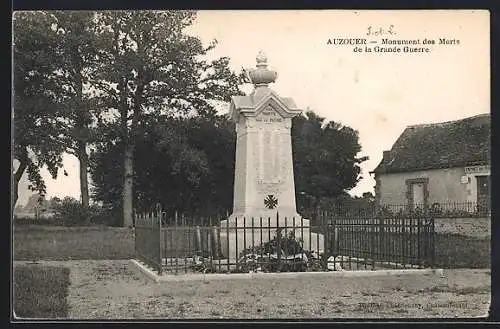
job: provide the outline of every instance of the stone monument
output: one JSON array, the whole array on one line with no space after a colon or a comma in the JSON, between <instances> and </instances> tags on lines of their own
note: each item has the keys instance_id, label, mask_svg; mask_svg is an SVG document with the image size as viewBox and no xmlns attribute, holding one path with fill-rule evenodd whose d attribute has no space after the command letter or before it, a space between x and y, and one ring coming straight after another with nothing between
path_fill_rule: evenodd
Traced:
<instances>
[{"instance_id":1,"label":"stone monument","mask_svg":"<svg viewBox=\"0 0 500 329\"><path fill-rule=\"evenodd\" d=\"M303 226L295 230L295 237L304 239L304 248L308 247L310 239L314 250L323 249L323 236L309 232L309 221L302 218L296 211L291 135L292 118L302 112L291 98L279 96L267 86L276 80L277 72L267 69L267 58L261 51L256 58L257 62L256 68L248 72L255 89L247 96L233 96L230 106L230 118L235 122L237 137L236 148L233 212L228 219L221 222L221 244L223 256L231 258L236 257L236 247L239 253L245 248L243 241L252 234L250 229L234 229L238 227L261 226L261 217L263 227L269 227L260 241L260 232L253 234L254 243L257 245L273 238L277 226ZM258 241L254 240L258 234ZM227 236L229 233L229 246ZM252 246L247 243L246 247Z\"/></svg>"}]
</instances>

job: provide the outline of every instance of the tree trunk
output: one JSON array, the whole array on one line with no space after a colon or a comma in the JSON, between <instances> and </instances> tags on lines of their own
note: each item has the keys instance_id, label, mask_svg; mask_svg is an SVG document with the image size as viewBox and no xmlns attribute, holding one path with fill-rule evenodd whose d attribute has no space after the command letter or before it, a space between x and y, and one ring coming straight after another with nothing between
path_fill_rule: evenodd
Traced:
<instances>
[{"instance_id":1,"label":"tree trunk","mask_svg":"<svg viewBox=\"0 0 500 329\"><path fill-rule=\"evenodd\" d=\"M20 159L19 158L20 164L18 168L14 174L12 185L12 192L11 209L11 213L13 214L15 206L17 202L18 198L18 185L27 167L28 161L27 159Z\"/></svg>"},{"instance_id":2,"label":"tree trunk","mask_svg":"<svg viewBox=\"0 0 500 329\"><path fill-rule=\"evenodd\" d=\"M122 202L123 216L123 227L131 227L133 224L133 157L135 145L131 141L125 145L124 153L123 180Z\"/></svg>"},{"instance_id":3,"label":"tree trunk","mask_svg":"<svg viewBox=\"0 0 500 329\"><path fill-rule=\"evenodd\" d=\"M12 182L12 186L11 205L11 212L12 216L14 215L14 211L18 198L18 184L19 182L14 179Z\"/></svg>"},{"instance_id":4,"label":"tree trunk","mask_svg":"<svg viewBox=\"0 0 500 329\"><path fill-rule=\"evenodd\" d=\"M83 65L81 61L81 57L77 56L75 61L77 69L77 73L75 77L77 86L76 90L78 103L76 124L76 129L78 133L77 148L76 152L80 166L80 185L82 206L86 208L89 206L88 177L88 156L86 147L87 143L88 133L89 111L84 104L83 77L81 73ZM77 48L75 51L75 55L79 54Z\"/></svg>"},{"instance_id":5,"label":"tree trunk","mask_svg":"<svg viewBox=\"0 0 500 329\"><path fill-rule=\"evenodd\" d=\"M81 200L83 207L89 207L89 201L88 178L88 155L86 149L86 142L79 142L77 153L80 167L80 180Z\"/></svg>"}]
</instances>

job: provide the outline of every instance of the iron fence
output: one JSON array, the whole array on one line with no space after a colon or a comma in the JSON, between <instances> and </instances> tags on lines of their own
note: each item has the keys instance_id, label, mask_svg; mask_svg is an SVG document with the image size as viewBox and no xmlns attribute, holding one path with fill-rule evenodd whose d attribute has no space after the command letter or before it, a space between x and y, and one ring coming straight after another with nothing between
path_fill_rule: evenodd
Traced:
<instances>
[{"instance_id":1,"label":"iron fence","mask_svg":"<svg viewBox=\"0 0 500 329\"><path fill-rule=\"evenodd\" d=\"M430 214L434 217L482 217L491 215L491 209L489 200L486 200L478 202L435 202L430 204L428 208Z\"/></svg>"},{"instance_id":2,"label":"iron fence","mask_svg":"<svg viewBox=\"0 0 500 329\"><path fill-rule=\"evenodd\" d=\"M419 217L445 218L478 217L491 216L491 210L489 201L481 202L447 202L418 203L410 205L408 204L378 204L374 202L363 202L362 204L350 203L342 203L329 207L328 211L332 216L336 216L354 218L396 218ZM317 214L313 213L310 215L314 216Z\"/></svg>"},{"instance_id":3,"label":"iron fence","mask_svg":"<svg viewBox=\"0 0 500 329\"><path fill-rule=\"evenodd\" d=\"M340 218L331 217L327 226L333 234L328 240L330 253L332 254L348 256L346 260L352 269L352 259L362 260L356 263L356 267L373 268L378 266L397 267L431 267L434 263L434 220L430 218L372 219Z\"/></svg>"},{"instance_id":4,"label":"iron fence","mask_svg":"<svg viewBox=\"0 0 500 329\"><path fill-rule=\"evenodd\" d=\"M280 218L278 213L275 218L237 218L220 223L224 216L208 217L190 217L174 214L167 214L159 207L153 212L137 215L135 232L137 258L154 268L160 273L217 272L247 272L258 271L267 272L345 270L387 268L432 267L434 262L434 222L432 218L422 217L392 218L376 218L366 215L355 218L332 212L321 212L310 222L303 218Z\"/></svg>"}]
</instances>

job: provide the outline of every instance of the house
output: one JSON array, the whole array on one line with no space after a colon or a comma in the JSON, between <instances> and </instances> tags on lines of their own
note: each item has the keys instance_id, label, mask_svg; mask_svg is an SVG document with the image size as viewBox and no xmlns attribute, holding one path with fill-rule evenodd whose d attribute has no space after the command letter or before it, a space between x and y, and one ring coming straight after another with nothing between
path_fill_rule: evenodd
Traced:
<instances>
[{"instance_id":1,"label":"house","mask_svg":"<svg viewBox=\"0 0 500 329\"><path fill-rule=\"evenodd\" d=\"M432 124L424 124L408 126L399 137L391 149L383 152L383 158L379 164L370 174L374 174L375 182L375 194L378 204L404 205L412 209L454 203L472 203L490 210L490 130L491 122L489 113L454 121Z\"/></svg>"}]
</instances>

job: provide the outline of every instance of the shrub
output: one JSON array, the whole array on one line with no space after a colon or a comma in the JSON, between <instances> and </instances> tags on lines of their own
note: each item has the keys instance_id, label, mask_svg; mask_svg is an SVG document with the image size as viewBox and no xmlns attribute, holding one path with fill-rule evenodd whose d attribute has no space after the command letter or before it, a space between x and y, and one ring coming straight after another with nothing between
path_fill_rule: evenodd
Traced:
<instances>
[{"instance_id":1,"label":"shrub","mask_svg":"<svg viewBox=\"0 0 500 329\"><path fill-rule=\"evenodd\" d=\"M65 197L62 201L54 206L54 220L61 223L66 226L87 225L96 225L94 224L110 225L114 224L113 217L110 210L97 205L90 205L89 207L85 207L76 199L69 197Z\"/></svg>"}]
</instances>

